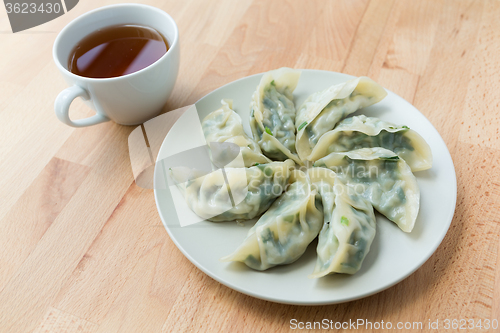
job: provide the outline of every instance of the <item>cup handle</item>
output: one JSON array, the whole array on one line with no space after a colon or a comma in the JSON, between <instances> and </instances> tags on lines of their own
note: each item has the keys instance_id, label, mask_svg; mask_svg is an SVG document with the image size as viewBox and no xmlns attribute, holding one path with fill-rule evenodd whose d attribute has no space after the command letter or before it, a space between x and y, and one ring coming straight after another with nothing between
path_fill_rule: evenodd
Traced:
<instances>
[{"instance_id":1,"label":"cup handle","mask_svg":"<svg viewBox=\"0 0 500 333\"><path fill-rule=\"evenodd\" d=\"M83 88L79 86L75 85L74 86L67 88L60 93L56 98L54 107L56 115L60 121L70 126L75 127L83 127L95 125L104 122L109 121L110 119L102 115L96 113L96 115L83 119L75 120L74 121L69 118L69 109L72 102L75 98L80 97L84 100L88 100L90 98L88 92Z\"/></svg>"}]
</instances>

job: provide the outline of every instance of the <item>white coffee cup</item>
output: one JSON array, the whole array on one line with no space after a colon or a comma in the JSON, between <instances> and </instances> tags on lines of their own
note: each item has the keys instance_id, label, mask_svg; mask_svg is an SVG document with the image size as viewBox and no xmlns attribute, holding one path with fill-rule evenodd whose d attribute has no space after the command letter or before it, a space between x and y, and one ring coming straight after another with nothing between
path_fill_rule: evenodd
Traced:
<instances>
[{"instance_id":1,"label":"white coffee cup","mask_svg":"<svg viewBox=\"0 0 500 333\"><path fill-rule=\"evenodd\" d=\"M55 63L70 87L62 91L57 97L55 103L55 112L60 121L70 126L77 127L83 127L93 125L111 120L121 125L138 125L158 115L172 92L178 72L180 56L179 35L177 25L170 15L157 8L140 4L117 4L103 7L93 10L75 19L62 29L55 41L53 48L53 55ZM147 67L134 73L112 78L91 78L79 76L69 71L68 66L68 60L71 52L78 42L86 36L98 29L118 24L136 24L154 28L166 38L170 48L159 60ZM96 111L96 115L81 120L71 120L69 116L69 109L72 102L76 97L81 97L87 105Z\"/></svg>"}]
</instances>

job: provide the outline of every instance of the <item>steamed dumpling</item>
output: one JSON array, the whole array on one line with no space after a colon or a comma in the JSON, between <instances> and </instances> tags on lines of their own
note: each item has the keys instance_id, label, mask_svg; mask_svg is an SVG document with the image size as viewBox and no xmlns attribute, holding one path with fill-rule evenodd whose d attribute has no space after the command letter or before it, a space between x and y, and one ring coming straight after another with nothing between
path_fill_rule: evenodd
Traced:
<instances>
[{"instance_id":1,"label":"steamed dumpling","mask_svg":"<svg viewBox=\"0 0 500 333\"><path fill-rule=\"evenodd\" d=\"M405 126L398 126L374 117L368 117L361 115L345 119L339 123L335 129L326 133L321 137L316 145L307 159L311 161L315 161L327 155L332 152L345 152L362 148L382 147L392 151L407 162L413 172L428 169L432 166L432 154L429 146L419 134Z\"/></svg>"},{"instance_id":2,"label":"steamed dumpling","mask_svg":"<svg viewBox=\"0 0 500 333\"><path fill-rule=\"evenodd\" d=\"M354 274L359 270L369 250L375 235L375 216L370 202L355 193L340 181L333 171L323 168L310 168L308 173L311 180L317 188L322 200L324 215L324 223L318 238L317 253L317 260L314 272L308 277L317 278L333 273L341 273Z\"/></svg>"},{"instance_id":3,"label":"steamed dumpling","mask_svg":"<svg viewBox=\"0 0 500 333\"><path fill-rule=\"evenodd\" d=\"M332 153L314 163L315 167L326 167L334 171L339 179L357 194L370 202L376 210L398 225L404 232L410 232L413 228L419 211L420 193L416 180L407 163L393 152L383 148L365 148L347 152Z\"/></svg>"},{"instance_id":4,"label":"steamed dumpling","mask_svg":"<svg viewBox=\"0 0 500 333\"><path fill-rule=\"evenodd\" d=\"M383 87L367 77L360 77L331 87L323 91L318 92L308 97L298 110L295 122L297 133L296 149L301 160L306 160L318 142L322 135L334 128L340 120L359 109L372 105L382 100L387 94Z\"/></svg>"},{"instance_id":5,"label":"steamed dumpling","mask_svg":"<svg viewBox=\"0 0 500 333\"><path fill-rule=\"evenodd\" d=\"M203 218L212 221L248 220L258 216L266 210L283 191L290 177L294 164L291 159L284 162L274 162L247 168L228 168L217 170L205 175L194 170L180 167L172 169L170 173L174 181L184 196L187 204L194 213ZM223 172L226 172L227 184L225 181Z\"/></svg>"},{"instance_id":6,"label":"steamed dumpling","mask_svg":"<svg viewBox=\"0 0 500 333\"><path fill-rule=\"evenodd\" d=\"M221 100L222 107L206 116L202 122L202 127L206 140L210 146L212 142L223 143L233 143L240 147L245 167L249 167L255 165L256 163L263 164L271 162L267 157L263 155L258 144L245 133L242 124L240 116L232 110L232 100ZM236 160L226 165L228 167L238 167Z\"/></svg>"},{"instance_id":7,"label":"steamed dumpling","mask_svg":"<svg viewBox=\"0 0 500 333\"><path fill-rule=\"evenodd\" d=\"M294 170L290 179L290 184L287 189L249 231L247 237L234 253L221 259L225 261L239 261L256 270L264 270L274 266L288 264L297 260L305 251L307 247L317 236L323 223L323 217L321 201L316 198L316 190L311 189L311 184L305 173L299 170Z\"/></svg>"},{"instance_id":8,"label":"steamed dumpling","mask_svg":"<svg viewBox=\"0 0 500 333\"><path fill-rule=\"evenodd\" d=\"M283 161L289 158L300 164L303 163L297 158L295 147L295 120L296 112L292 94L296 87L300 76L300 71L287 68L280 68L280 69L268 72L263 76L252 97L250 117L250 125L254 138L258 143L266 156L275 160Z\"/></svg>"}]
</instances>

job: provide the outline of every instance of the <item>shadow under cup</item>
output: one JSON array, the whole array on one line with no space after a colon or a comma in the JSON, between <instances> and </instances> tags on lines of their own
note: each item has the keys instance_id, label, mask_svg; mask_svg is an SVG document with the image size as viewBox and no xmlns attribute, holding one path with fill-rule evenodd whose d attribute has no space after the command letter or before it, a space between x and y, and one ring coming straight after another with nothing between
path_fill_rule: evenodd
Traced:
<instances>
[{"instance_id":1,"label":"shadow under cup","mask_svg":"<svg viewBox=\"0 0 500 333\"><path fill-rule=\"evenodd\" d=\"M98 8L79 17L67 25L57 37L54 44L53 53L54 60L65 80L70 86L77 86L83 88L87 94L79 94L88 106L92 108L99 115L123 125L137 125L158 115L162 110L173 89L178 72L180 56L179 51L179 38L177 24L168 14L158 8L139 4L120 4ZM79 76L70 72L68 63L71 52L78 42L91 33L98 29L119 24L134 24L151 27L156 30L166 38L170 48L159 60L147 67L131 74L110 78L91 78ZM88 126L80 125L75 127Z\"/></svg>"}]
</instances>

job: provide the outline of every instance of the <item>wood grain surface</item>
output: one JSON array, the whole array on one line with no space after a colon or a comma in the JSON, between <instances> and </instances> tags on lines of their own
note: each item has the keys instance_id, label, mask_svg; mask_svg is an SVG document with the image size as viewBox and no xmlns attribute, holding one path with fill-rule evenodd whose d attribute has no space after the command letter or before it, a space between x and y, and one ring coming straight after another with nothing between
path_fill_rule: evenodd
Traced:
<instances>
[{"instance_id":1,"label":"wood grain surface","mask_svg":"<svg viewBox=\"0 0 500 333\"><path fill-rule=\"evenodd\" d=\"M92 9L115 1L81 1L73 10L55 20L23 32L12 34L4 8L0 9L0 317L0 332L289 332L292 318L300 322L328 320L341 321L364 319L373 322L423 322L425 332L429 320L464 319L483 320L483 329L468 329L475 332L500 331L484 327L485 319L500 319L500 107L500 2L463 0L348 0L344 1L260 0L160 0L140 1L160 8L172 15L180 27L181 65L176 87L164 110L172 110L192 103L214 89L239 78L283 66L329 70L370 77L416 106L435 126L444 139L455 163L458 185L457 207L451 228L436 252L419 270L396 286L367 298L343 304L317 307L282 305L255 299L227 288L201 272L180 253L163 228L155 206L153 192L135 185L128 154L127 139L133 129L110 122L78 130L59 123L53 112L54 97L66 86L52 59L51 47L57 34L70 20ZM79 99L72 104L72 118L84 117L93 114Z\"/></svg>"}]
</instances>

